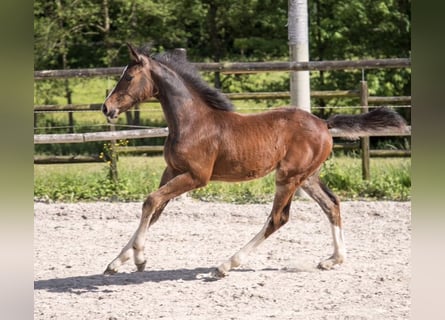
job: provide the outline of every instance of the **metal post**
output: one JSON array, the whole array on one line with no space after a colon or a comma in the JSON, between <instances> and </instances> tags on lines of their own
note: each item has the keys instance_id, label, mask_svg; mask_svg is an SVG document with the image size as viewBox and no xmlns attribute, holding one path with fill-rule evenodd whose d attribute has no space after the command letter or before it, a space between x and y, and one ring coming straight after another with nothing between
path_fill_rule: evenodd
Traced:
<instances>
[{"instance_id":1,"label":"metal post","mask_svg":"<svg viewBox=\"0 0 445 320\"><path fill-rule=\"evenodd\" d=\"M308 23L308 13L307 0L288 0L288 35L290 55L290 61L301 62L309 62L309 56ZM310 112L310 82L309 71L295 71L290 73L290 81L291 103L294 106Z\"/></svg>"},{"instance_id":2,"label":"metal post","mask_svg":"<svg viewBox=\"0 0 445 320\"><path fill-rule=\"evenodd\" d=\"M290 61L303 62L309 61L308 20L308 13L307 0L288 0L288 34L290 57ZM304 110L310 112L310 82L309 71L295 71L290 73L290 85L291 105ZM308 196L300 187L295 194L297 197L304 198L308 198Z\"/></svg>"}]
</instances>

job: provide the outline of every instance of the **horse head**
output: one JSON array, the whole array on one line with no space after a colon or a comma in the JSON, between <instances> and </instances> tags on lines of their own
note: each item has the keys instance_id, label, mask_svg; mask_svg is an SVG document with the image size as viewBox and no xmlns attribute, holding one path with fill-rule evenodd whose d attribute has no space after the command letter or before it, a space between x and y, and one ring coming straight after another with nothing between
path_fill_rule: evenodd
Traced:
<instances>
[{"instance_id":1,"label":"horse head","mask_svg":"<svg viewBox=\"0 0 445 320\"><path fill-rule=\"evenodd\" d=\"M149 56L141 52L130 44L127 43L130 55L131 61L125 68L119 80L114 88L109 94L102 106L102 111L109 120L116 119L121 113L126 111L135 105L148 99L154 95L155 90L150 70L153 62Z\"/></svg>"}]
</instances>

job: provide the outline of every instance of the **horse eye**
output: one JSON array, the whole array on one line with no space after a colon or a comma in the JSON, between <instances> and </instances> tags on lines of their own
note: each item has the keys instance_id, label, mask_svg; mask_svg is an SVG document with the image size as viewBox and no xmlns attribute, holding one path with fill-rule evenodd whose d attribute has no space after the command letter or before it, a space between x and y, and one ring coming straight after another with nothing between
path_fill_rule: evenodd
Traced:
<instances>
[{"instance_id":1,"label":"horse eye","mask_svg":"<svg viewBox=\"0 0 445 320\"><path fill-rule=\"evenodd\" d=\"M129 82L130 81L132 80L134 76L128 74L127 73L124 77L125 80Z\"/></svg>"}]
</instances>

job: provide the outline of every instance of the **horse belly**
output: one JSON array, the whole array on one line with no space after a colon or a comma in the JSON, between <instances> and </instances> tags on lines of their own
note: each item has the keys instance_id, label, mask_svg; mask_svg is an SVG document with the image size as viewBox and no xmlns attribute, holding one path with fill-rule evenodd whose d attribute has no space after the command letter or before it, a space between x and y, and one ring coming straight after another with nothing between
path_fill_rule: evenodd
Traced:
<instances>
[{"instance_id":1,"label":"horse belly","mask_svg":"<svg viewBox=\"0 0 445 320\"><path fill-rule=\"evenodd\" d=\"M262 177L271 172L277 167L275 166L271 166L267 168L254 168L256 169L249 168L245 168L241 166L235 166L224 170L220 170L220 167L212 172L211 180L216 181L224 181L229 182L246 181L256 179Z\"/></svg>"},{"instance_id":2,"label":"horse belly","mask_svg":"<svg viewBox=\"0 0 445 320\"><path fill-rule=\"evenodd\" d=\"M281 153L276 150L273 152L267 152L267 150L254 150L251 152L246 152L247 150L243 150L244 152L236 153L232 154L228 153L222 153L222 156L218 157L215 163L211 178L211 180L225 181L230 182L251 180L262 177L276 169L278 163L282 157Z\"/></svg>"}]
</instances>

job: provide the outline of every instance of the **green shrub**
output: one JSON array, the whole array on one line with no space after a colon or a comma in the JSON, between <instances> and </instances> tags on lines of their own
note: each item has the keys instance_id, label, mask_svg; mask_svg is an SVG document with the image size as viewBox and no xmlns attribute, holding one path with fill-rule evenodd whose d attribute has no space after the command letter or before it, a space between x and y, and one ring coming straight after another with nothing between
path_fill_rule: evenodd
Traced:
<instances>
[{"instance_id":1,"label":"green shrub","mask_svg":"<svg viewBox=\"0 0 445 320\"><path fill-rule=\"evenodd\" d=\"M327 161L322 170L321 176L323 181L337 194L342 198L347 199L355 199L360 198L386 200L409 200L411 187L410 166L411 162L410 159L371 159L370 164L371 180L363 180L361 170L361 159L357 158L345 158L340 159L332 158Z\"/></svg>"},{"instance_id":2,"label":"green shrub","mask_svg":"<svg viewBox=\"0 0 445 320\"><path fill-rule=\"evenodd\" d=\"M94 201L103 200L142 201L151 192L158 188L165 165L163 157L128 157L120 156L118 163L118 173L119 179L117 184L113 184L109 178L109 164L105 163L61 165L34 165L34 194L37 199L42 198L58 201ZM410 175L411 159L371 159L371 178L368 182L361 179L361 162L359 158L343 157L333 157L325 163L321 173L322 180L343 200L362 199L393 200L410 201L411 180ZM207 201L222 201L238 203L259 203L272 201L275 191L275 182L273 173L260 179L239 183L210 182L206 187L192 191L190 195L195 198Z\"/></svg>"}]
</instances>

